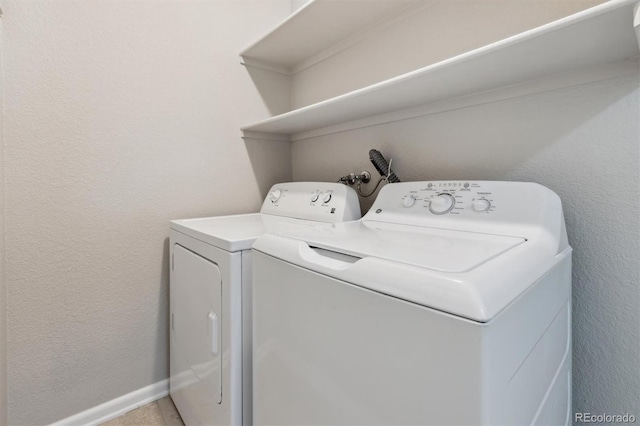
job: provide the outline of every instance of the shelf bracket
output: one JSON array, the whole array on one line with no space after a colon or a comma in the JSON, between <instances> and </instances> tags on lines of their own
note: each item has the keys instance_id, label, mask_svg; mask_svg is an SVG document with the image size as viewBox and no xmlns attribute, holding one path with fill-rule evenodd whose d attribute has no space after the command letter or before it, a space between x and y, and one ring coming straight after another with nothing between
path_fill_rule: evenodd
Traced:
<instances>
[{"instance_id":1,"label":"shelf bracket","mask_svg":"<svg viewBox=\"0 0 640 426\"><path fill-rule=\"evenodd\" d=\"M241 56L241 65L248 67L252 67L261 69L273 72L287 76L292 75L291 70L283 66L280 66L276 64L272 64L267 62L255 59L245 56Z\"/></svg>"},{"instance_id":2,"label":"shelf bracket","mask_svg":"<svg viewBox=\"0 0 640 426\"><path fill-rule=\"evenodd\" d=\"M252 131L243 129L241 129L242 133L242 139L246 140L251 139L261 140L266 141L270 141L291 142L291 138L289 134L272 133L256 131Z\"/></svg>"}]
</instances>

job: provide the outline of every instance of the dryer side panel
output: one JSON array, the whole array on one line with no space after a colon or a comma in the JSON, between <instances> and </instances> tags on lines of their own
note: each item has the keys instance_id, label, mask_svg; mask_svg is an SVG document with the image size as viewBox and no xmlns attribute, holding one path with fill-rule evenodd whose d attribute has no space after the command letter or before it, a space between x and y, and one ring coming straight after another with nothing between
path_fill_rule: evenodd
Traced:
<instances>
[{"instance_id":1,"label":"dryer side panel","mask_svg":"<svg viewBox=\"0 0 640 426\"><path fill-rule=\"evenodd\" d=\"M252 410L252 279L253 275L252 266L252 250L246 250L242 252L242 385L243 393L242 397L243 425L249 426L253 425Z\"/></svg>"}]
</instances>

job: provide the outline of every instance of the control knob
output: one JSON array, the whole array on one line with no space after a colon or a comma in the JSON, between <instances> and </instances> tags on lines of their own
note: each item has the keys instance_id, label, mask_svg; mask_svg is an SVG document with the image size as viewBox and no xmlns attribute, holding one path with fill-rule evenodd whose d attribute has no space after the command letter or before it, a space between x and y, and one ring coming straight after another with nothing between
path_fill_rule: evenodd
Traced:
<instances>
[{"instance_id":1,"label":"control knob","mask_svg":"<svg viewBox=\"0 0 640 426\"><path fill-rule=\"evenodd\" d=\"M434 214L440 215L445 214L452 210L455 204L455 201L452 195L446 193L442 193L436 195L432 197L429 206L429 210Z\"/></svg>"},{"instance_id":2,"label":"control knob","mask_svg":"<svg viewBox=\"0 0 640 426\"><path fill-rule=\"evenodd\" d=\"M332 193L330 192L326 192L322 197L322 202L324 203L328 203L330 202L332 197Z\"/></svg>"},{"instance_id":3,"label":"control knob","mask_svg":"<svg viewBox=\"0 0 640 426\"><path fill-rule=\"evenodd\" d=\"M407 195L403 200L402 202L403 206L407 208L413 206L415 203L416 199L414 195Z\"/></svg>"},{"instance_id":4,"label":"control knob","mask_svg":"<svg viewBox=\"0 0 640 426\"><path fill-rule=\"evenodd\" d=\"M279 189L275 189L268 196L271 202L274 203L277 201L278 201L282 194L282 191Z\"/></svg>"},{"instance_id":5,"label":"control knob","mask_svg":"<svg viewBox=\"0 0 640 426\"><path fill-rule=\"evenodd\" d=\"M314 191L311 195L310 200L313 204L315 202L319 199L320 193L318 191Z\"/></svg>"},{"instance_id":6,"label":"control knob","mask_svg":"<svg viewBox=\"0 0 640 426\"><path fill-rule=\"evenodd\" d=\"M472 203L472 209L475 211L479 212L483 212L488 211L491 206L491 205L490 201L483 198L475 200Z\"/></svg>"}]
</instances>

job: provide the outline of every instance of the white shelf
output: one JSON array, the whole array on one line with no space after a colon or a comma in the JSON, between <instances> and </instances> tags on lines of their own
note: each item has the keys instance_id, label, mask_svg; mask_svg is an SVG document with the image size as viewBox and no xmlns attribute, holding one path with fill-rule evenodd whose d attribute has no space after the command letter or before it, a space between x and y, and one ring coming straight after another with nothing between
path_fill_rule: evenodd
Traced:
<instances>
[{"instance_id":1,"label":"white shelf","mask_svg":"<svg viewBox=\"0 0 640 426\"><path fill-rule=\"evenodd\" d=\"M245 64L265 67L285 73L291 73L296 66L348 38L383 21L415 4L424 4L424 0L339 0L314 0L306 4L264 37L240 53Z\"/></svg>"},{"instance_id":2,"label":"white shelf","mask_svg":"<svg viewBox=\"0 0 640 426\"><path fill-rule=\"evenodd\" d=\"M640 11L633 11L638 0L612 0L605 3L559 20L434 64L352 92L270 118L242 128L245 135L268 134L278 138L287 138L294 134L406 109L539 79L583 68L611 63L639 55Z\"/></svg>"}]
</instances>

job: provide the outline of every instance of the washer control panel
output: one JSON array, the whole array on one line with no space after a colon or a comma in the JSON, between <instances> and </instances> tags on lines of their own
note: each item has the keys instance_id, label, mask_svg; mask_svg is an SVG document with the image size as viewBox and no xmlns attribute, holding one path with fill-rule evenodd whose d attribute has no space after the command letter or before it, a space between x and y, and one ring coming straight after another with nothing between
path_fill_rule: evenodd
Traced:
<instances>
[{"instance_id":1,"label":"washer control panel","mask_svg":"<svg viewBox=\"0 0 640 426\"><path fill-rule=\"evenodd\" d=\"M361 215L358 197L353 188L338 183L316 182L288 182L274 185L268 192L261 209L261 213L326 222L340 222L360 219Z\"/></svg>"},{"instance_id":2,"label":"washer control panel","mask_svg":"<svg viewBox=\"0 0 640 426\"><path fill-rule=\"evenodd\" d=\"M418 187L408 188L401 196L401 203L404 208L423 207L430 213L434 215L444 215L448 214L457 215L466 210L478 213L490 214L496 211L495 197L491 187L484 182L468 181L443 181L441 182L428 182Z\"/></svg>"},{"instance_id":3,"label":"washer control panel","mask_svg":"<svg viewBox=\"0 0 640 426\"><path fill-rule=\"evenodd\" d=\"M427 181L425 182L405 182L388 184L381 190L372 207L362 219L374 221L497 234L526 236L534 234L541 225L555 234L567 234L559 228L563 222L560 198L550 189L535 183L486 181Z\"/></svg>"}]
</instances>

